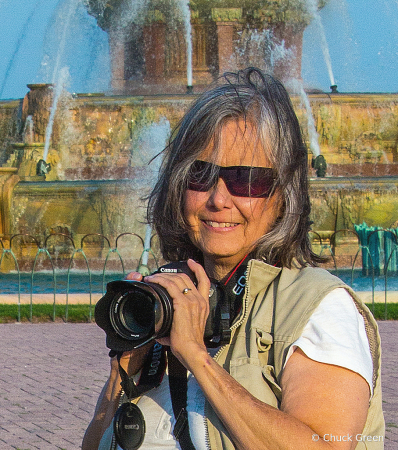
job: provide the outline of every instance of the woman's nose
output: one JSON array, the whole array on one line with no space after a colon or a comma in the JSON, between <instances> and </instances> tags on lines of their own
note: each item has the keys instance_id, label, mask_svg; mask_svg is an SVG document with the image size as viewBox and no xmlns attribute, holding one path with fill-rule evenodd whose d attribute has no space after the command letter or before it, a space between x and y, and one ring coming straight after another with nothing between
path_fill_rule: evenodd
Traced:
<instances>
[{"instance_id":1,"label":"woman's nose","mask_svg":"<svg viewBox=\"0 0 398 450\"><path fill-rule=\"evenodd\" d=\"M226 185L223 179L220 177L215 185L209 192L208 204L214 208L218 210L225 208L231 208L233 204L232 197L228 190Z\"/></svg>"}]
</instances>

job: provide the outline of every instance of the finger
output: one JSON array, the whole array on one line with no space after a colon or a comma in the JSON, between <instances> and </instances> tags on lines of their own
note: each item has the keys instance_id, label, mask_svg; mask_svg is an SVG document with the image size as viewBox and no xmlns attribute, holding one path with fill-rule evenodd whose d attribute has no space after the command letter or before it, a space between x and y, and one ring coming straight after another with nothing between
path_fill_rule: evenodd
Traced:
<instances>
[{"instance_id":1,"label":"finger","mask_svg":"<svg viewBox=\"0 0 398 450\"><path fill-rule=\"evenodd\" d=\"M194 272L196 280L197 280L197 288L200 293L204 298L208 299L209 295L210 283L210 281L203 267L198 263L191 259L188 259L187 263L190 269Z\"/></svg>"},{"instance_id":2,"label":"finger","mask_svg":"<svg viewBox=\"0 0 398 450\"><path fill-rule=\"evenodd\" d=\"M169 294L173 299L173 308L175 312L180 306L185 310L191 309L191 315L196 308L195 316L197 313L201 318L199 322L201 323L207 318L209 310L209 304L208 300L209 294L209 288L202 288L203 294L199 292L190 278L185 274L165 274L161 273L146 277L145 280L159 284L166 289ZM187 292L184 291L188 288Z\"/></svg>"},{"instance_id":3,"label":"finger","mask_svg":"<svg viewBox=\"0 0 398 450\"><path fill-rule=\"evenodd\" d=\"M139 272L130 272L130 273L126 275L125 279L128 280L138 281L142 281L143 277Z\"/></svg>"},{"instance_id":4,"label":"finger","mask_svg":"<svg viewBox=\"0 0 398 450\"><path fill-rule=\"evenodd\" d=\"M165 288L169 293L170 295L174 296L183 293L183 290L187 288L193 291L197 289L195 285L188 275L181 273L176 273L170 274L158 273L160 274L155 274L145 277L145 281L158 284Z\"/></svg>"}]
</instances>

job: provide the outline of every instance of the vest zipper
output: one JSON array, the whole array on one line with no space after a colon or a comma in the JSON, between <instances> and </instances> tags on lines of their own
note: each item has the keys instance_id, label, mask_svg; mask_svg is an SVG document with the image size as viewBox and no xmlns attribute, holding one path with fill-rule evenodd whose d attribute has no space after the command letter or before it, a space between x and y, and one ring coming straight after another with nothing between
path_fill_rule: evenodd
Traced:
<instances>
[{"instance_id":1,"label":"vest zipper","mask_svg":"<svg viewBox=\"0 0 398 450\"><path fill-rule=\"evenodd\" d=\"M205 401L204 416L203 418L205 430L205 442L206 448L207 450L211 450L210 443L209 433L207 424L206 415L206 411L207 401Z\"/></svg>"},{"instance_id":2,"label":"vest zipper","mask_svg":"<svg viewBox=\"0 0 398 450\"><path fill-rule=\"evenodd\" d=\"M241 325L245 319L248 308L249 291L249 287L247 281L249 277L250 265L251 267L250 261L245 272L245 276L246 282L245 287L245 291L242 303L242 308L240 316L240 319L235 322L230 328L231 331Z\"/></svg>"}]
</instances>

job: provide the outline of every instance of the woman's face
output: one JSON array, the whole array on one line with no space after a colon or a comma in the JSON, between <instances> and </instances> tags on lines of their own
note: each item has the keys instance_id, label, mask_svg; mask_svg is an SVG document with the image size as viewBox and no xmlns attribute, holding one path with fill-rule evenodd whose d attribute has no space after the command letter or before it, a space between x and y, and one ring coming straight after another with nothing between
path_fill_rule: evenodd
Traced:
<instances>
[{"instance_id":1,"label":"woman's face","mask_svg":"<svg viewBox=\"0 0 398 450\"><path fill-rule=\"evenodd\" d=\"M257 240L271 229L279 214L281 202L278 190L269 198L240 197L231 195L228 190L223 179L219 178L216 185L206 192L200 192L187 189L185 196L184 213L190 227L188 231L189 236L194 245L203 253L206 268L216 276L221 277L227 274L245 256L253 249ZM257 142L256 133L249 124L245 125L244 120L227 122L222 128L220 144L217 159L211 158L212 144L200 155L199 160L212 162L220 166L244 166L271 167L262 146Z\"/></svg>"}]
</instances>

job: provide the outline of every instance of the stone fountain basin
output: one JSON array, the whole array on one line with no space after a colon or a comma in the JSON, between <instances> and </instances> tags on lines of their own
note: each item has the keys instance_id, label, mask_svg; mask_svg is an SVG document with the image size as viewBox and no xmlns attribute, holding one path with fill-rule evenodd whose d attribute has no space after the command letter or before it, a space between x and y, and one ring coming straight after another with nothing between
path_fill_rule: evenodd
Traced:
<instances>
[{"instance_id":1,"label":"stone fountain basin","mask_svg":"<svg viewBox=\"0 0 398 450\"><path fill-rule=\"evenodd\" d=\"M28 181L21 181L15 185L11 196L10 235L25 231L39 234L57 224L64 224L70 227L75 235L100 232L107 235L111 239L123 232L135 232L144 235L144 228L146 208L142 197L150 191L143 181L137 180L97 180L40 182ZM338 177L310 178L310 195L312 206L311 219L314 223L312 227L314 231L331 232L341 229L353 229L354 224L366 223L370 226L392 227L398 220L398 176L383 177Z\"/></svg>"}]
</instances>

